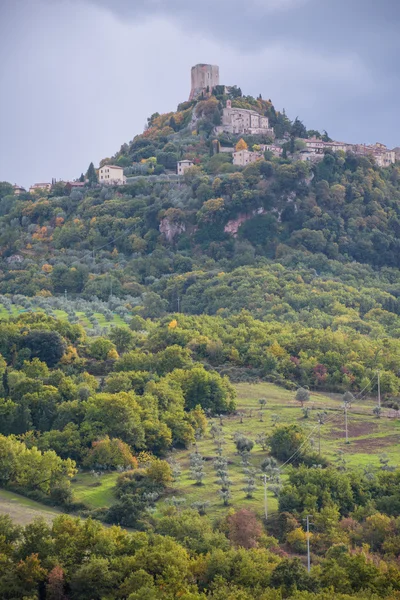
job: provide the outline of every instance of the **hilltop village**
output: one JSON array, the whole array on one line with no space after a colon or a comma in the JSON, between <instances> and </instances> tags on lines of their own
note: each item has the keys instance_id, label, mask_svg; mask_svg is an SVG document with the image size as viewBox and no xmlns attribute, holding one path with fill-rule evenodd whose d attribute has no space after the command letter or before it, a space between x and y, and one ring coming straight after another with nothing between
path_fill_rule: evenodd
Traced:
<instances>
[{"instance_id":1,"label":"hilltop village","mask_svg":"<svg viewBox=\"0 0 400 600\"><path fill-rule=\"evenodd\" d=\"M240 88L220 84L219 69L218 65L198 64L191 68L191 88L188 102L179 106L176 115L184 114L184 119L190 111L190 118L186 125L193 136L199 134L198 126L204 116L201 112L202 104L217 100L215 124L208 133L215 137L212 144L212 154L223 153L234 167L244 167L264 157L306 161L312 163L317 163L322 160L327 152L334 153L342 152L372 158L378 167L386 168L400 160L400 148L389 149L383 143L367 144L354 144L330 139L326 133L308 132L299 120L300 127L297 135L293 132L286 131L280 136L267 113L275 112L270 101L261 105L255 104L254 108L249 108L249 97L243 97ZM126 184L133 176L171 174L183 176L186 171L197 164L196 159L190 152L169 160L164 165L154 156L146 156L138 160L127 161L120 151L113 159L106 158L102 160L96 172L96 182L102 186L118 186ZM64 183L67 191L83 187L88 183L94 183L82 174L80 178L73 181L59 182L41 182L32 184L29 193L35 195L50 191L55 183ZM173 115L167 120L170 127L169 137L174 143L177 120ZM162 120L164 116L157 113L148 119L148 130ZM23 187L14 184L14 195L27 193ZM249 144L244 138L250 138L253 143ZM270 106L271 110L265 110L265 105Z\"/></svg>"}]
</instances>

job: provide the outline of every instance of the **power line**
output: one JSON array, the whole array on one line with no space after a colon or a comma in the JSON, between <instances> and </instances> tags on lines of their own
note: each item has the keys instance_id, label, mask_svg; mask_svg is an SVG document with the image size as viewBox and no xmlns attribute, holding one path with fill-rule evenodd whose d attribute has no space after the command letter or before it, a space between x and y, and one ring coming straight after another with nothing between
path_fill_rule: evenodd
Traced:
<instances>
[{"instance_id":1,"label":"power line","mask_svg":"<svg viewBox=\"0 0 400 600\"><path fill-rule=\"evenodd\" d=\"M314 432L319 426L319 424L317 423L303 442L293 454L282 464L279 468L280 471L287 467L297 455L301 452L302 448L306 445ZM331 420L336 417L336 412L338 412L339 411L334 411L334 413L329 417L325 420L324 424L328 423Z\"/></svg>"},{"instance_id":2,"label":"power line","mask_svg":"<svg viewBox=\"0 0 400 600\"><path fill-rule=\"evenodd\" d=\"M355 399L359 399L358 400L362 399L363 392L369 388L377 376L376 373L368 382L366 386L359 392L355 395Z\"/></svg>"},{"instance_id":3,"label":"power line","mask_svg":"<svg viewBox=\"0 0 400 600\"><path fill-rule=\"evenodd\" d=\"M378 407L381 408L381 401L380 384L380 370L377 371L378 385Z\"/></svg>"}]
</instances>

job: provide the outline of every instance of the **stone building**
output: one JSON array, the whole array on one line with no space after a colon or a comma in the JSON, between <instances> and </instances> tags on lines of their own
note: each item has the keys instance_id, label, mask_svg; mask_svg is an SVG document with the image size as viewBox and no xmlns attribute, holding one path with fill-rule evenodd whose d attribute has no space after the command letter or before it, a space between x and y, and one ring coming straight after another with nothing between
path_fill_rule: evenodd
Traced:
<instances>
[{"instance_id":1,"label":"stone building","mask_svg":"<svg viewBox=\"0 0 400 600\"><path fill-rule=\"evenodd\" d=\"M306 151L303 151L303 159L312 158L312 155L324 154L325 150L330 150L334 152L342 151L346 152L349 151L359 156L363 156L374 157L376 164L380 167L388 167L396 161L396 154L395 150L389 150L383 143L377 143L373 145L359 144L350 144L336 141L326 142L313 136L312 138L304 140L306 147Z\"/></svg>"},{"instance_id":2,"label":"stone building","mask_svg":"<svg viewBox=\"0 0 400 600\"><path fill-rule=\"evenodd\" d=\"M85 187L86 183L87 182L73 181L67 181L65 187L67 191L71 191L73 189L82 189Z\"/></svg>"},{"instance_id":3,"label":"stone building","mask_svg":"<svg viewBox=\"0 0 400 600\"><path fill-rule=\"evenodd\" d=\"M191 90L189 100L193 100L203 92L207 91L211 92L213 88L219 84L219 68L217 65L203 64L197 64L191 68Z\"/></svg>"},{"instance_id":4,"label":"stone building","mask_svg":"<svg viewBox=\"0 0 400 600\"><path fill-rule=\"evenodd\" d=\"M377 144L371 145L359 144L351 146L349 149L357 155L373 157L376 163L379 167L387 167L395 163L396 159L396 154L395 150L389 150L385 145L380 143L375 143Z\"/></svg>"},{"instance_id":5,"label":"stone building","mask_svg":"<svg viewBox=\"0 0 400 600\"><path fill-rule=\"evenodd\" d=\"M186 159L187 160L178 161L177 166L177 174L180 175L184 175L185 171L193 166L194 166L194 162L190 160Z\"/></svg>"},{"instance_id":6,"label":"stone building","mask_svg":"<svg viewBox=\"0 0 400 600\"><path fill-rule=\"evenodd\" d=\"M263 157L262 152L253 152L246 149L235 151L233 153L233 164L237 166L245 166L258 160Z\"/></svg>"},{"instance_id":7,"label":"stone building","mask_svg":"<svg viewBox=\"0 0 400 600\"><path fill-rule=\"evenodd\" d=\"M324 141L314 136L314 137L304 140L300 140L305 142L307 150L311 153L319 154L323 154L325 150L330 150L334 152L341 151L339 150L346 152L350 147L350 145L345 143L333 141L329 142Z\"/></svg>"},{"instance_id":8,"label":"stone building","mask_svg":"<svg viewBox=\"0 0 400 600\"><path fill-rule=\"evenodd\" d=\"M19 195L23 193L26 193L26 189L16 184L13 187L13 191L15 195Z\"/></svg>"},{"instance_id":9,"label":"stone building","mask_svg":"<svg viewBox=\"0 0 400 600\"><path fill-rule=\"evenodd\" d=\"M52 185L53 184L45 182L47 183L34 183L29 189L29 193L42 192L49 192L51 189Z\"/></svg>"},{"instance_id":10,"label":"stone building","mask_svg":"<svg viewBox=\"0 0 400 600\"><path fill-rule=\"evenodd\" d=\"M251 110L239 108L232 108L231 100L227 100L226 106L223 110L222 121L222 125L216 127L216 132L226 132L234 134L248 134L253 135L262 134L274 138L274 133L273 129L269 127L269 122L268 117L259 114L258 112Z\"/></svg>"}]
</instances>

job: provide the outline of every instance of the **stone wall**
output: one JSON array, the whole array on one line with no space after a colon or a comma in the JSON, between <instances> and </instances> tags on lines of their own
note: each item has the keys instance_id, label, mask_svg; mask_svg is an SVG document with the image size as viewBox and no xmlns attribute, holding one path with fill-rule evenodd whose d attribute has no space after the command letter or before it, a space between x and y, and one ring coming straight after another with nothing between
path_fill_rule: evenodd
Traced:
<instances>
[{"instance_id":1,"label":"stone wall","mask_svg":"<svg viewBox=\"0 0 400 600\"><path fill-rule=\"evenodd\" d=\"M189 100L193 100L195 98L204 90L209 88L210 92L215 86L219 85L219 68L217 65L203 64L198 64L191 68L191 91Z\"/></svg>"}]
</instances>

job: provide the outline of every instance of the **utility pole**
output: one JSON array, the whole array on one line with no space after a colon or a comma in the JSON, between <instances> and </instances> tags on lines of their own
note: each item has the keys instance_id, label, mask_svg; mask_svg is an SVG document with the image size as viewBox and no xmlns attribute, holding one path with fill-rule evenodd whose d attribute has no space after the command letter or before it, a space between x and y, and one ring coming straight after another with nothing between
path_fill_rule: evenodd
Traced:
<instances>
[{"instance_id":1,"label":"utility pole","mask_svg":"<svg viewBox=\"0 0 400 600\"><path fill-rule=\"evenodd\" d=\"M377 375L378 381L377 379L378 385L378 406L380 409L381 405L381 401L380 384L380 370L377 371Z\"/></svg>"},{"instance_id":2,"label":"utility pole","mask_svg":"<svg viewBox=\"0 0 400 600\"><path fill-rule=\"evenodd\" d=\"M345 443L348 444L348 427L347 410L347 402L344 403L345 422Z\"/></svg>"},{"instance_id":3,"label":"utility pole","mask_svg":"<svg viewBox=\"0 0 400 600\"><path fill-rule=\"evenodd\" d=\"M321 425L323 425L325 421L325 418L327 413L325 412L319 412L318 414L317 412L318 424L318 452L320 456L321 454Z\"/></svg>"},{"instance_id":4,"label":"utility pole","mask_svg":"<svg viewBox=\"0 0 400 600\"><path fill-rule=\"evenodd\" d=\"M309 529L310 523L309 521L310 515L306 515L306 524L307 544L307 566L308 574L310 571L311 564L310 555L310 531Z\"/></svg>"},{"instance_id":5,"label":"utility pole","mask_svg":"<svg viewBox=\"0 0 400 600\"><path fill-rule=\"evenodd\" d=\"M264 474L264 502L265 516L266 520L268 517L268 513L267 494L267 476L268 475Z\"/></svg>"},{"instance_id":6,"label":"utility pole","mask_svg":"<svg viewBox=\"0 0 400 600\"><path fill-rule=\"evenodd\" d=\"M177 299L178 314L179 312L180 314L180 298L178 294Z\"/></svg>"},{"instance_id":7,"label":"utility pole","mask_svg":"<svg viewBox=\"0 0 400 600\"><path fill-rule=\"evenodd\" d=\"M318 423L318 451L319 457L321 454L321 421L319 418Z\"/></svg>"}]
</instances>

